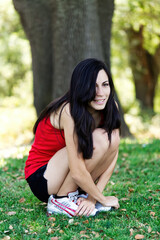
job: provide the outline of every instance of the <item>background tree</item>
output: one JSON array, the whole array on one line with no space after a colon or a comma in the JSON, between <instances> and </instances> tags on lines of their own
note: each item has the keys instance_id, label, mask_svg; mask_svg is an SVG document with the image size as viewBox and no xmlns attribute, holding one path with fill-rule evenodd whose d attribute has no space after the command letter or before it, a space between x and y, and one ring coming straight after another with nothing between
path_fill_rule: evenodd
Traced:
<instances>
[{"instance_id":1,"label":"background tree","mask_svg":"<svg viewBox=\"0 0 160 240\"><path fill-rule=\"evenodd\" d=\"M9 97L15 94L15 89L20 83L26 79L27 74L30 69L30 62L28 56L29 54L25 51L26 43L26 38L20 24L18 14L15 14L14 8L11 5L10 1L6 0L4 3L0 2L0 44L1 48L0 49L0 64L1 68L0 75L0 98Z\"/></svg>"},{"instance_id":2,"label":"background tree","mask_svg":"<svg viewBox=\"0 0 160 240\"><path fill-rule=\"evenodd\" d=\"M133 76L135 87L136 97L140 102L142 108L154 109L154 103L155 91L158 81L160 70L160 17L159 19L160 13L159 1L140 0L132 1L126 1L124 5L120 4L117 4L118 12L115 22L120 30L125 32L128 40L129 61Z\"/></svg>"},{"instance_id":3,"label":"background tree","mask_svg":"<svg viewBox=\"0 0 160 240\"><path fill-rule=\"evenodd\" d=\"M30 42L32 57L32 61L34 84L34 104L38 114L52 99L60 96L67 90L73 68L80 60L90 57L95 57L104 60L110 68L110 48L111 28L112 18L114 7L114 1L110 0L92 0L88 1L82 0L75 1L75 0L62 1L56 0L34 0L30 1L26 0L13 0L14 5L20 16L23 27ZM122 133L129 134L128 128L122 120Z\"/></svg>"}]
</instances>

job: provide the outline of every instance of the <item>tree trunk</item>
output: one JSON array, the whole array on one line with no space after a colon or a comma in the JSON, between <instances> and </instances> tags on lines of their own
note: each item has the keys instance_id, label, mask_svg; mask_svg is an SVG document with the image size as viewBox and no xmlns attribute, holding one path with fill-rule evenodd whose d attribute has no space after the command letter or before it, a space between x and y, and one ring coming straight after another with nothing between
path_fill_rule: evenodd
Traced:
<instances>
[{"instance_id":1,"label":"tree trunk","mask_svg":"<svg viewBox=\"0 0 160 240\"><path fill-rule=\"evenodd\" d=\"M160 72L160 68L159 64L160 60L160 45L157 49L154 55L152 55L143 47L144 43L143 34L143 26L141 26L139 30L140 31L136 31L131 27L127 30L127 34L129 42L130 61L130 65L132 70L134 82L135 82L136 98L140 101L142 109L143 108L153 109L153 103L155 92L155 88L158 80L158 76Z\"/></svg>"},{"instance_id":2,"label":"tree trunk","mask_svg":"<svg viewBox=\"0 0 160 240\"><path fill-rule=\"evenodd\" d=\"M105 61L110 69L110 42L112 18L114 7L114 0L63 0L13 0L16 9L20 15L22 24L30 42L32 55L33 76L34 84L34 104L38 115L43 108L53 99L58 97L68 90L71 74L76 64L82 60L89 57L94 57ZM126 125L123 127L127 129Z\"/></svg>"}]
</instances>

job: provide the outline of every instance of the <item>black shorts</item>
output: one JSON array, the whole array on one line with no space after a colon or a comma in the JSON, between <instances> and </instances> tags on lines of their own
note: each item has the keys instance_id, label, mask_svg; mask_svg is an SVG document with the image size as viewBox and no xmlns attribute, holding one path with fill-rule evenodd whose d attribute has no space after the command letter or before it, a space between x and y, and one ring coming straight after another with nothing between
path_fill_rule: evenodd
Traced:
<instances>
[{"instance_id":1,"label":"black shorts","mask_svg":"<svg viewBox=\"0 0 160 240\"><path fill-rule=\"evenodd\" d=\"M49 194L48 195L47 181L44 177L44 173L46 169L47 165L47 164L45 165L40 168L30 176L26 179L31 189L31 190L36 197L41 201L44 202L48 202Z\"/></svg>"}]
</instances>

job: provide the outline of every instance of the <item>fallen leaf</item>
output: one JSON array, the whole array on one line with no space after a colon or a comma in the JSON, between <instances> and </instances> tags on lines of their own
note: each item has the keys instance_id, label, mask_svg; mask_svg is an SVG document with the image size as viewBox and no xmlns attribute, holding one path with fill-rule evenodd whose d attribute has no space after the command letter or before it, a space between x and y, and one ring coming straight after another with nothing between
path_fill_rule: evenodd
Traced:
<instances>
[{"instance_id":1,"label":"fallen leaf","mask_svg":"<svg viewBox=\"0 0 160 240\"><path fill-rule=\"evenodd\" d=\"M85 234L87 232L85 231L80 231L80 234Z\"/></svg>"},{"instance_id":2,"label":"fallen leaf","mask_svg":"<svg viewBox=\"0 0 160 240\"><path fill-rule=\"evenodd\" d=\"M11 216L16 214L16 212L14 211L9 211L11 212L7 212L7 215Z\"/></svg>"},{"instance_id":3,"label":"fallen leaf","mask_svg":"<svg viewBox=\"0 0 160 240\"><path fill-rule=\"evenodd\" d=\"M79 225L79 222L75 222L74 224L75 226Z\"/></svg>"},{"instance_id":4,"label":"fallen leaf","mask_svg":"<svg viewBox=\"0 0 160 240\"><path fill-rule=\"evenodd\" d=\"M110 181L111 185L115 185L116 184L112 181Z\"/></svg>"},{"instance_id":5,"label":"fallen leaf","mask_svg":"<svg viewBox=\"0 0 160 240\"><path fill-rule=\"evenodd\" d=\"M122 198L119 200L124 201L129 200L129 198Z\"/></svg>"},{"instance_id":6,"label":"fallen leaf","mask_svg":"<svg viewBox=\"0 0 160 240\"><path fill-rule=\"evenodd\" d=\"M34 209L27 209L22 207L22 209L26 211L27 212L34 211Z\"/></svg>"},{"instance_id":7,"label":"fallen leaf","mask_svg":"<svg viewBox=\"0 0 160 240\"><path fill-rule=\"evenodd\" d=\"M144 239L144 235L138 234L135 236L135 239Z\"/></svg>"},{"instance_id":8,"label":"fallen leaf","mask_svg":"<svg viewBox=\"0 0 160 240\"><path fill-rule=\"evenodd\" d=\"M54 217L49 217L48 220L51 221L56 221L56 218Z\"/></svg>"},{"instance_id":9,"label":"fallen leaf","mask_svg":"<svg viewBox=\"0 0 160 240\"><path fill-rule=\"evenodd\" d=\"M97 239L99 237L99 233L96 233L95 236Z\"/></svg>"},{"instance_id":10,"label":"fallen leaf","mask_svg":"<svg viewBox=\"0 0 160 240\"><path fill-rule=\"evenodd\" d=\"M51 237L51 240L58 240L60 238L58 237Z\"/></svg>"},{"instance_id":11,"label":"fallen leaf","mask_svg":"<svg viewBox=\"0 0 160 240\"><path fill-rule=\"evenodd\" d=\"M133 188L129 188L129 192L134 192L134 189Z\"/></svg>"},{"instance_id":12,"label":"fallen leaf","mask_svg":"<svg viewBox=\"0 0 160 240\"><path fill-rule=\"evenodd\" d=\"M123 153L122 155L123 157L127 157L128 155L128 153Z\"/></svg>"},{"instance_id":13,"label":"fallen leaf","mask_svg":"<svg viewBox=\"0 0 160 240\"><path fill-rule=\"evenodd\" d=\"M90 239L91 238L87 235L82 235L81 238L83 237L86 238Z\"/></svg>"},{"instance_id":14,"label":"fallen leaf","mask_svg":"<svg viewBox=\"0 0 160 240\"><path fill-rule=\"evenodd\" d=\"M3 170L3 171L7 172L5 171L8 171L8 167L4 167Z\"/></svg>"},{"instance_id":15,"label":"fallen leaf","mask_svg":"<svg viewBox=\"0 0 160 240\"><path fill-rule=\"evenodd\" d=\"M3 240L7 240L11 239L10 236L5 236L5 237L1 239Z\"/></svg>"},{"instance_id":16,"label":"fallen leaf","mask_svg":"<svg viewBox=\"0 0 160 240\"><path fill-rule=\"evenodd\" d=\"M11 226L10 224L9 229L12 230L13 228L12 224Z\"/></svg>"},{"instance_id":17,"label":"fallen leaf","mask_svg":"<svg viewBox=\"0 0 160 240\"><path fill-rule=\"evenodd\" d=\"M50 227L48 230L49 235L50 234L54 232L53 231Z\"/></svg>"},{"instance_id":18,"label":"fallen leaf","mask_svg":"<svg viewBox=\"0 0 160 240\"><path fill-rule=\"evenodd\" d=\"M154 217L155 216L155 212L152 212L151 210L150 215Z\"/></svg>"},{"instance_id":19,"label":"fallen leaf","mask_svg":"<svg viewBox=\"0 0 160 240\"><path fill-rule=\"evenodd\" d=\"M26 178L24 176L21 176L17 177L17 180L20 180Z\"/></svg>"},{"instance_id":20,"label":"fallen leaf","mask_svg":"<svg viewBox=\"0 0 160 240\"><path fill-rule=\"evenodd\" d=\"M59 233L64 233L64 231L63 230L59 230Z\"/></svg>"},{"instance_id":21,"label":"fallen leaf","mask_svg":"<svg viewBox=\"0 0 160 240\"><path fill-rule=\"evenodd\" d=\"M148 229L148 233L149 233L153 230L152 229L149 225Z\"/></svg>"},{"instance_id":22,"label":"fallen leaf","mask_svg":"<svg viewBox=\"0 0 160 240\"><path fill-rule=\"evenodd\" d=\"M69 221L69 224L72 224L74 221L74 219L69 219L68 223Z\"/></svg>"},{"instance_id":23,"label":"fallen leaf","mask_svg":"<svg viewBox=\"0 0 160 240\"><path fill-rule=\"evenodd\" d=\"M54 227L55 225L55 223L52 223L51 226Z\"/></svg>"},{"instance_id":24,"label":"fallen leaf","mask_svg":"<svg viewBox=\"0 0 160 240\"><path fill-rule=\"evenodd\" d=\"M132 228L128 231L130 231L130 236L132 236L134 231Z\"/></svg>"},{"instance_id":25,"label":"fallen leaf","mask_svg":"<svg viewBox=\"0 0 160 240\"><path fill-rule=\"evenodd\" d=\"M84 224L88 223L87 224L90 222L87 220L83 221Z\"/></svg>"},{"instance_id":26,"label":"fallen leaf","mask_svg":"<svg viewBox=\"0 0 160 240\"><path fill-rule=\"evenodd\" d=\"M119 209L122 211L126 211L126 209Z\"/></svg>"},{"instance_id":27,"label":"fallen leaf","mask_svg":"<svg viewBox=\"0 0 160 240\"><path fill-rule=\"evenodd\" d=\"M21 203L25 202L25 198L23 196L19 201L19 203Z\"/></svg>"}]
</instances>

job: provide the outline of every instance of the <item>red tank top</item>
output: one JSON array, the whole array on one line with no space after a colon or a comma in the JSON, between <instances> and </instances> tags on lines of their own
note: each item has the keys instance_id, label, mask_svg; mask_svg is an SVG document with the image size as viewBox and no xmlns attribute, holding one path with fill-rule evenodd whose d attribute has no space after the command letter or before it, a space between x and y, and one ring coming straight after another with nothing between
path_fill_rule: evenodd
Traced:
<instances>
[{"instance_id":1,"label":"red tank top","mask_svg":"<svg viewBox=\"0 0 160 240\"><path fill-rule=\"evenodd\" d=\"M64 136L64 131L62 130L57 129L53 127L50 121L50 120L49 116L46 120L46 118L42 119L38 125L35 136L34 142L29 153L29 155L25 165L25 177L26 179L38 169L48 163L48 162L56 152L66 146Z\"/></svg>"}]
</instances>

